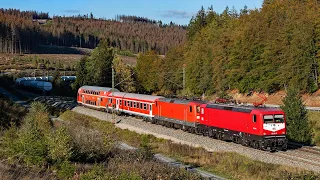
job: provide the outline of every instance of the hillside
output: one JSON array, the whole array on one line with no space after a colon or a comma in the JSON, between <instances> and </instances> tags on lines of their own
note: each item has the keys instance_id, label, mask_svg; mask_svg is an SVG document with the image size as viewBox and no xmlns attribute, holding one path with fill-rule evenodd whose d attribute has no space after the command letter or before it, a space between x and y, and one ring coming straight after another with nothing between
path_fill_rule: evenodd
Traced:
<instances>
[{"instance_id":1,"label":"hillside","mask_svg":"<svg viewBox=\"0 0 320 180\"><path fill-rule=\"evenodd\" d=\"M172 49L166 54L166 58L162 60L154 56L151 61L150 53L139 57L137 63L137 69L142 71L137 73L143 86L147 91L173 94L182 93L182 79L183 65L185 64L186 94L191 96L210 95L236 89L243 93L247 93L253 90L260 92L261 91L271 94L278 91L284 90L290 86L294 86L303 93L313 93L319 89L320 77L320 5L317 0L295 1L286 0L278 1L271 1L265 0L261 9L250 10L245 7L239 11L227 7L222 13L218 13L210 6L206 11L203 7L189 23L186 42L179 46ZM160 74L150 79L144 78L146 73Z\"/></svg>"},{"instance_id":2,"label":"hillside","mask_svg":"<svg viewBox=\"0 0 320 180\"><path fill-rule=\"evenodd\" d=\"M11 53L33 53L38 51L38 46L43 45L87 48L94 49L101 40L108 40L109 46L117 48L121 50L129 50L135 53L144 52L149 50L153 50L160 54L165 54L171 48L184 42L186 33L185 27L172 24L162 24L160 20L159 22L133 16L121 16L116 20L95 19L93 16L85 16L63 17L55 16L51 18L47 13L39 13L32 11L21 11L13 9L0 9L0 52Z\"/></svg>"}]
</instances>

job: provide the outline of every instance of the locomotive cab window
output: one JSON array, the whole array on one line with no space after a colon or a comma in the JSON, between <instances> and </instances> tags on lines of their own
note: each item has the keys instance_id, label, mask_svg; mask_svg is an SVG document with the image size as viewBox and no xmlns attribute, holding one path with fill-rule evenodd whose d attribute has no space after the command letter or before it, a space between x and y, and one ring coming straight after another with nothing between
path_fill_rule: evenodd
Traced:
<instances>
[{"instance_id":1,"label":"locomotive cab window","mask_svg":"<svg viewBox=\"0 0 320 180\"><path fill-rule=\"evenodd\" d=\"M273 123L274 122L273 115L264 115L264 123Z\"/></svg>"},{"instance_id":2,"label":"locomotive cab window","mask_svg":"<svg viewBox=\"0 0 320 180\"><path fill-rule=\"evenodd\" d=\"M200 113L200 106L198 106L196 107L197 113Z\"/></svg>"},{"instance_id":3,"label":"locomotive cab window","mask_svg":"<svg viewBox=\"0 0 320 180\"><path fill-rule=\"evenodd\" d=\"M257 120L256 118L256 115L254 115L252 116L252 120L255 124Z\"/></svg>"},{"instance_id":4,"label":"locomotive cab window","mask_svg":"<svg viewBox=\"0 0 320 180\"><path fill-rule=\"evenodd\" d=\"M284 121L284 116L282 115L274 115L274 119L275 123L283 123Z\"/></svg>"}]
</instances>

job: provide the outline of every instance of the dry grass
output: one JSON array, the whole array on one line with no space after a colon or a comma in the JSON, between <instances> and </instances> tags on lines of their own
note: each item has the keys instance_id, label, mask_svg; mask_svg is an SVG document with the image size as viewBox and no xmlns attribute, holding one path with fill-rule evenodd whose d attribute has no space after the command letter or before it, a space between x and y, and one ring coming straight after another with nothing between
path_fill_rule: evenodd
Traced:
<instances>
[{"instance_id":1,"label":"dry grass","mask_svg":"<svg viewBox=\"0 0 320 180\"><path fill-rule=\"evenodd\" d=\"M83 123L77 123L74 121L63 122L55 121L55 127L59 127L62 126L67 127L74 142L77 150L78 157L73 157L73 161L83 164L77 167L76 174L85 179L200 179L198 175L189 173L184 170L176 169L155 161L146 157L143 151L130 151L118 149L114 140L117 136L111 131L97 131L90 122L90 120L84 120ZM77 115L73 118L82 119L86 119ZM109 130L115 129L111 125ZM92 119L90 119L94 122L99 122ZM104 128L108 128L110 124L109 124ZM98 163L97 165L93 165L93 163Z\"/></svg>"},{"instance_id":2,"label":"dry grass","mask_svg":"<svg viewBox=\"0 0 320 180\"><path fill-rule=\"evenodd\" d=\"M37 179L57 179L57 177L52 172L41 169L32 168L28 168L20 166L14 165L9 165L2 163L0 163L0 179L7 179L5 180L12 179L28 179L32 180Z\"/></svg>"},{"instance_id":3,"label":"dry grass","mask_svg":"<svg viewBox=\"0 0 320 180\"><path fill-rule=\"evenodd\" d=\"M200 167L208 171L228 178L237 179L318 179L320 178L319 174L315 174L309 171L305 171L300 169L281 165L270 164L253 160L239 154L227 152L217 152L211 153L202 148L197 148L174 143L168 140L159 139L149 134L149 140L154 152L158 152L175 158L185 163ZM93 128L99 131L116 135L117 139L118 140L137 147L141 144L141 139L142 135L126 130L117 129L113 124L80 114L71 111L67 111L60 117L63 119L87 127Z\"/></svg>"},{"instance_id":4,"label":"dry grass","mask_svg":"<svg viewBox=\"0 0 320 180\"><path fill-rule=\"evenodd\" d=\"M0 54L0 70L6 70L13 69L20 70L29 69L33 69L37 68L37 65L35 64L35 60L41 61L42 60L49 61L50 63L49 67L57 67L60 62L61 66L60 68L74 67L75 66L77 62L79 62L83 55L73 54L25 54L21 55L17 54Z\"/></svg>"}]
</instances>

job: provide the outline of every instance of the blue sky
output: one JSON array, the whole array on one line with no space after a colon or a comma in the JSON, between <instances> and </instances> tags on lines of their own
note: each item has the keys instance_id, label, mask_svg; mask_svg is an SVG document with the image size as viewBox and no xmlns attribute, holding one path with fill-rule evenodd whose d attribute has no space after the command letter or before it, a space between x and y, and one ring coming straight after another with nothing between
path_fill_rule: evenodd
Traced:
<instances>
[{"instance_id":1,"label":"blue sky","mask_svg":"<svg viewBox=\"0 0 320 180\"><path fill-rule=\"evenodd\" d=\"M224 10L226 6L232 7L233 5L238 11L246 5L250 9L261 8L263 0L0 0L0 8L14 8L22 10L33 10L45 12L49 12L49 16L58 15L64 15L68 16L82 14L90 14L91 11L95 17L109 19L113 18L118 14L133 15L145 17L157 20L161 20L165 23L169 23L171 21L178 24L188 24L192 16L195 15L202 5L206 10L211 4L216 12L220 13Z\"/></svg>"}]
</instances>

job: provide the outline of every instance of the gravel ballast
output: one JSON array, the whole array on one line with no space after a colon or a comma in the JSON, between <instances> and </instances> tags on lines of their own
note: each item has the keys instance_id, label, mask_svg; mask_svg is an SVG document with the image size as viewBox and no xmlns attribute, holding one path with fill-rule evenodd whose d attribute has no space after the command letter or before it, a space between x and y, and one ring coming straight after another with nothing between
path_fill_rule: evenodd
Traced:
<instances>
[{"instance_id":1,"label":"gravel ballast","mask_svg":"<svg viewBox=\"0 0 320 180\"><path fill-rule=\"evenodd\" d=\"M227 142L193 134L188 133L181 130L177 130L168 128L158 125L147 123L139 119L131 117L123 116L115 116L117 122L116 126L122 129L127 129L142 134L151 134L159 138L169 139L176 143L184 144L196 147L202 147L211 152L216 151L220 151L235 152L246 156L252 159L268 163L279 164L296 167L317 172L320 172L320 168L319 155L315 155L305 152L296 152L299 150L289 150L285 152L278 152L272 153L264 151L254 149L230 142ZM102 120L111 122L112 115L108 113L86 108L79 106L73 109L73 111L82 114L96 118ZM310 156L314 156L314 158L310 158ZM295 155L299 153L299 156Z\"/></svg>"}]
</instances>

